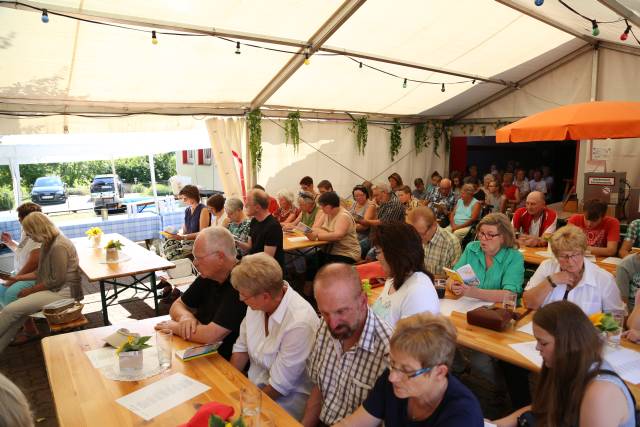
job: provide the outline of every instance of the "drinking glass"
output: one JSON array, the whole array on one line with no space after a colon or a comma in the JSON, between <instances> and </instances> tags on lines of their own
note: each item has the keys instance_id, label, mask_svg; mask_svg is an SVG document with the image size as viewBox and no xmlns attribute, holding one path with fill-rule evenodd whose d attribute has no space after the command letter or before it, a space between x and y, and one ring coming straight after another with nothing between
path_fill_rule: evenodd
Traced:
<instances>
[{"instance_id":1,"label":"drinking glass","mask_svg":"<svg viewBox=\"0 0 640 427\"><path fill-rule=\"evenodd\" d=\"M241 389L240 394L241 401L240 403L241 407L240 412L246 427L258 427L260 424L261 402L261 391L256 387L246 387Z\"/></svg>"},{"instance_id":2,"label":"drinking glass","mask_svg":"<svg viewBox=\"0 0 640 427\"><path fill-rule=\"evenodd\" d=\"M607 339L607 343L612 347L616 348L620 346L620 342L623 329L626 312L622 310L614 310L606 312L611 315L612 319L619 325L618 329L614 331L606 331Z\"/></svg>"},{"instance_id":3,"label":"drinking glass","mask_svg":"<svg viewBox=\"0 0 640 427\"><path fill-rule=\"evenodd\" d=\"M441 299L445 297L446 289L446 279L442 278L436 278L434 282L434 286L438 296Z\"/></svg>"},{"instance_id":4,"label":"drinking glass","mask_svg":"<svg viewBox=\"0 0 640 427\"><path fill-rule=\"evenodd\" d=\"M516 308L517 304L517 294L510 292L508 292L508 293L504 295L502 303L504 309L505 309L511 312L514 312Z\"/></svg>"},{"instance_id":5,"label":"drinking glass","mask_svg":"<svg viewBox=\"0 0 640 427\"><path fill-rule=\"evenodd\" d=\"M161 329L156 332L156 340L157 354L160 367L167 369L171 368L172 362L172 338L173 332L169 329Z\"/></svg>"}]
</instances>

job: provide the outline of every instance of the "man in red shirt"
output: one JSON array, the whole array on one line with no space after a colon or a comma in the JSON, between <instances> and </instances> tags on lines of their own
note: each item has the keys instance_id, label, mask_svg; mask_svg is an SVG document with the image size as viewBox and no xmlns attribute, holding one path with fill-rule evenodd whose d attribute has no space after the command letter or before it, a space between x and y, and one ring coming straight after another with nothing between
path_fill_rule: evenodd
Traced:
<instances>
[{"instance_id":1,"label":"man in red shirt","mask_svg":"<svg viewBox=\"0 0 640 427\"><path fill-rule=\"evenodd\" d=\"M516 209L512 222L516 233L520 233L518 237L518 241L521 245L533 247L546 245L546 241L541 237L546 234L551 234L556 230L557 218L557 213L552 209L546 208L545 198L544 193L537 191L533 191L527 195L526 202L526 207Z\"/></svg>"},{"instance_id":2,"label":"man in red shirt","mask_svg":"<svg viewBox=\"0 0 640 427\"><path fill-rule=\"evenodd\" d=\"M584 213L572 215L567 222L576 226L582 229L585 233L587 237L588 250L594 255L607 257L616 255L618 244L620 237L620 224L617 218L606 215L607 209L607 204L599 200L596 199L585 202L584 207Z\"/></svg>"}]
</instances>

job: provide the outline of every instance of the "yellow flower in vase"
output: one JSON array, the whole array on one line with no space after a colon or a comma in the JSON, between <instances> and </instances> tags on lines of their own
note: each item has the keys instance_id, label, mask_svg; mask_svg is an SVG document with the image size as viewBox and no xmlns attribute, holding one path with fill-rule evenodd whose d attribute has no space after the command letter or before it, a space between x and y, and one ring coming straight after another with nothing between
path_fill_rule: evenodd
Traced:
<instances>
[{"instance_id":1,"label":"yellow flower in vase","mask_svg":"<svg viewBox=\"0 0 640 427\"><path fill-rule=\"evenodd\" d=\"M589 316L589 319L593 325L597 327L601 325L603 317L604 317L604 313L600 312L596 313L595 313Z\"/></svg>"}]
</instances>

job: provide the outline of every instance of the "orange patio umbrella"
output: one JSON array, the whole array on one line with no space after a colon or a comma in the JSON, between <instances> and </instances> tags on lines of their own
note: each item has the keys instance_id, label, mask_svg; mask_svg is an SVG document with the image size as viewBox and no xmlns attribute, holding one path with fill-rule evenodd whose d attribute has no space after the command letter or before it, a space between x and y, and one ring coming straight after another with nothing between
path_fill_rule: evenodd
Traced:
<instances>
[{"instance_id":1,"label":"orange patio umbrella","mask_svg":"<svg viewBox=\"0 0 640 427\"><path fill-rule=\"evenodd\" d=\"M568 105L541 112L517 121L501 128L496 131L496 143L514 142L577 140L616 138L629 138L640 137L640 102L608 101L598 101Z\"/></svg>"}]
</instances>

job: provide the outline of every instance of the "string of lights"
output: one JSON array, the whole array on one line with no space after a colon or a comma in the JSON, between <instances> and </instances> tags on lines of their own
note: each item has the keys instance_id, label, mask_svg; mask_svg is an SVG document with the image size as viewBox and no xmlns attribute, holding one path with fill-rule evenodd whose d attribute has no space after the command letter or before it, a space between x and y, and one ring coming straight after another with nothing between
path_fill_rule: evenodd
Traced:
<instances>
[{"instance_id":1,"label":"string of lights","mask_svg":"<svg viewBox=\"0 0 640 427\"><path fill-rule=\"evenodd\" d=\"M620 18L615 20L603 21L591 18L578 11L563 0L556 0L564 7L576 15L582 18L590 23L592 27L592 36L596 37L600 35L600 30L598 24L616 24L622 22L625 24L625 28L619 37L621 41L627 41L629 33L630 33L640 46L640 41L633 31L633 29L626 18ZM534 0L534 4L539 7L543 6L545 0Z\"/></svg>"},{"instance_id":2,"label":"string of lights","mask_svg":"<svg viewBox=\"0 0 640 427\"><path fill-rule=\"evenodd\" d=\"M41 21L46 24L50 22L50 15L75 20L82 22L106 26L131 31L150 33L151 37L151 42L154 46L159 44L158 36L213 37L233 44L235 47L234 53L238 55L242 54L241 47L248 47L292 55L297 55L304 56L304 65L310 65L310 56L338 56L345 57L358 64L359 69L366 68L397 79L402 80L402 88L407 88L408 82L419 84L437 85L441 87L441 92L446 92L446 85L456 84L476 83L476 79L470 79L451 82L433 81L420 80L402 76L382 69L359 60L352 57L347 54L336 53L318 52L312 53L310 47L305 48L302 52L276 48L267 46L244 42L221 36L205 34L182 32L171 32L155 30L150 30L79 17L36 7L22 2L0 0L0 3L18 5L26 8L41 12Z\"/></svg>"}]
</instances>

